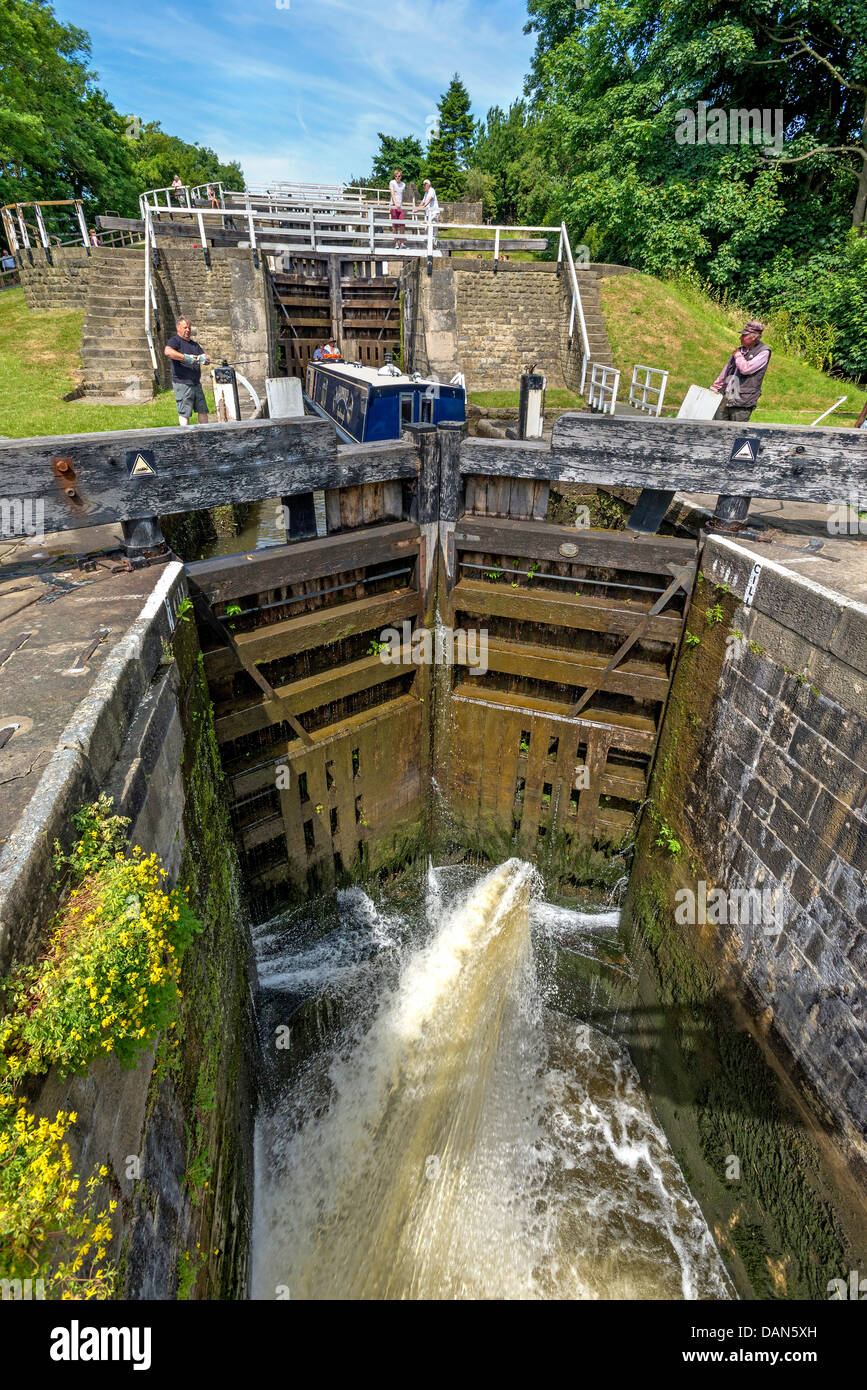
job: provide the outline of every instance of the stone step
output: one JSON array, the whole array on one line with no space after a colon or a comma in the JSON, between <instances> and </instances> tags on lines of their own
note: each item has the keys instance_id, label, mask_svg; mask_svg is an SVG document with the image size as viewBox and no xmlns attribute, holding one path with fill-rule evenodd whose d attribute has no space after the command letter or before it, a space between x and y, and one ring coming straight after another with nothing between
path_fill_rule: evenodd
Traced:
<instances>
[{"instance_id":1,"label":"stone step","mask_svg":"<svg viewBox=\"0 0 867 1390\"><path fill-rule=\"evenodd\" d=\"M141 317L119 320L107 316L103 317L92 316L86 312L83 324L83 339L111 339L146 340Z\"/></svg>"},{"instance_id":2,"label":"stone step","mask_svg":"<svg viewBox=\"0 0 867 1390\"><path fill-rule=\"evenodd\" d=\"M118 375L127 371L150 372L152 369L150 355L145 349L138 352L89 352L85 349L81 355L86 371L108 372Z\"/></svg>"},{"instance_id":3,"label":"stone step","mask_svg":"<svg viewBox=\"0 0 867 1390\"><path fill-rule=\"evenodd\" d=\"M154 397L153 378L133 373L121 377L87 373L81 383L85 395L115 396L119 399L136 400L149 400Z\"/></svg>"},{"instance_id":4,"label":"stone step","mask_svg":"<svg viewBox=\"0 0 867 1390\"><path fill-rule=\"evenodd\" d=\"M87 303L88 308L109 310L116 308L127 310L133 310L138 309L143 315L144 309L144 292L137 296L129 292L125 291L116 295L104 293L88 294Z\"/></svg>"}]
</instances>

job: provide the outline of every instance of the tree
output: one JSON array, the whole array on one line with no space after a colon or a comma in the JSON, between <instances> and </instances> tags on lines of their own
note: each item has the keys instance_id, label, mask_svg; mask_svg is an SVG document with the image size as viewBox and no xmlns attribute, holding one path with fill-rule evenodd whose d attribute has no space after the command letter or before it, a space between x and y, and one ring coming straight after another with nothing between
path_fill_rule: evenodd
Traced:
<instances>
[{"instance_id":1,"label":"tree","mask_svg":"<svg viewBox=\"0 0 867 1390\"><path fill-rule=\"evenodd\" d=\"M143 125L139 132L125 140L139 191L151 188L168 187L177 173L185 185L193 186L220 181L228 189L242 190L244 186L242 170L237 162L223 163L211 148L188 143L163 131L158 122Z\"/></svg>"},{"instance_id":2,"label":"tree","mask_svg":"<svg viewBox=\"0 0 867 1390\"><path fill-rule=\"evenodd\" d=\"M137 192L122 141L122 125L117 112L95 85L95 75L87 68L90 52L88 35L81 29L59 23L45 0L0 0L0 202L83 198L89 215L107 195L111 201L133 209L137 204Z\"/></svg>"},{"instance_id":3,"label":"tree","mask_svg":"<svg viewBox=\"0 0 867 1390\"><path fill-rule=\"evenodd\" d=\"M424 152L421 142L414 136L395 137L378 132L380 147L374 157L371 174L372 179L381 183L390 181L396 168L401 169L405 182L414 184L420 178Z\"/></svg>"},{"instance_id":4,"label":"tree","mask_svg":"<svg viewBox=\"0 0 867 1390\"><path fill-rule=\"evenodd\" d=\"M791 146L807 147L775 162L792 165L810 161L811 169L842 162L853 170L855 187L852 211L852 227L862 230L867 222L867 6L849 6L838 0L814 0L809 10L790 2L768 20L762 17L757 25L758 55L749 61L752 68L774 69L786 99L804 110L804 125Z\"/></svg>"},{"instance_id":5,"label":"tree","mask_svg":"<svg viewBox=\"0 0 867 1390\"><path fill-rule=\"evenodd\" d=\"M60 24L46 0L0 0L0 203L81 198L88 218L108 209L137 216L139 195L144 189L167 185L177 172L185 182L200 183L217 180L242 189L243 177L238 163L223 164L213 151L166 135L156 123L142 127L116 110L88 67L90 48L88 35L76 26Z\"/></svg>"},{"instance_id":6,"label":"tree","mask_svg":"<svg viewBox=\"0 0 867 1390\"><path fill-rule=\"evenodd\" d=\"M487 173L491 180L491 190L495 205L492 214L500 222L522 223L529 216L527 204L531 190L538 187L536 172L531 172L534 161L534 130L525 101L514 101L506 114L499 106L490 108L484 121L479 123L470 157L471 166Z\"/></svg>"},{"instance_id":7,"label":"tree","mask_svg":"<svg viewBox=\"0 0 867 1390\"><path fill-rule=\"evenodd\" d=\"M692 273L765 314L781 302L785 285L808 281L807 267L815 266L828 290L817 284L809 299L815 319L837 327L850 372L867 373L867 340L846 327L845 286L855 284L864 264L848 249L847 228L865 226L865 98L867 94L867 5L858 0L671 0L662 8L653 0L598 0L577 12L570 0L528 0L529 25L539 37L527 86L534 126L533 149L548 175L549 216L565 219L572 233L600 259L623 262L658 275ZM679 112L697 109L699 101L734 115L757 108L783 113L781 154L728 133L725 143L675 141Z\"/></svg>"},{"instance_id":8,"label":"tree","mask_svg":"<svg viewBox=\"0 0 867 1390\"><path fill-rule=\"evenodd\" d=\"M438 126L430 138L424 162L424 172L437 191L439 197L449 200L461 198L464 186L464 173L475 136L475 126L471 113L470 95L457 73L438 103Z\"/></svg>"}]
</instances>

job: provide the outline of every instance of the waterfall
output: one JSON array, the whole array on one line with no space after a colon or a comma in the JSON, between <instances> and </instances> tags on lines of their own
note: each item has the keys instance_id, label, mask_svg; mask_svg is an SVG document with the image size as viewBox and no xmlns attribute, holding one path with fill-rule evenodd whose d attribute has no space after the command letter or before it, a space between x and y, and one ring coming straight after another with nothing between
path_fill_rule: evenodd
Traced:
<instances>
[{"instance_id":1,"label":"waterfall","mask_svg":"<svg viewBox=\"0 0 867 1390\"><path fill-rule=\"evenodd\" d=\"M258 1122L253 1295L258 1298L326 1299L610 1297L726 1297L726 1277L709 1232L643 1099L631 1063L612 1040L543 1009L529 928L533 867L514 858L489 873L455 901L428 891L429 934L423 945L406 948L403 964L355 1035L344 1036L331 1055L298 1081L307 1098L278 1104Z\"/></svg>"}]
</instances>

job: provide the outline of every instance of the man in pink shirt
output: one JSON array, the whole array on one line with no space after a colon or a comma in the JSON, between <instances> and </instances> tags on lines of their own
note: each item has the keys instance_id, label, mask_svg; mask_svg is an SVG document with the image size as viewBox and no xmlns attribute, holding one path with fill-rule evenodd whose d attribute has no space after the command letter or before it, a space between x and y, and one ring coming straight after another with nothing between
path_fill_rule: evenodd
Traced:
<instances>
[{"instance_id":1,"label":"man in pink shirt","mask_svg":"<svg viewBox=\"0 0 867 1390\"><path fill-rule=\"evenodd\" d=\"M719 408L714 419L744 422L748 421L759 400L762 382L770 360L771 350L760 341L764 325L756 321L749 321L740 334L740 346L734 350L717 379L712 384L711 389L725 395L725 402Z\"/></svg>"}]
</instances>

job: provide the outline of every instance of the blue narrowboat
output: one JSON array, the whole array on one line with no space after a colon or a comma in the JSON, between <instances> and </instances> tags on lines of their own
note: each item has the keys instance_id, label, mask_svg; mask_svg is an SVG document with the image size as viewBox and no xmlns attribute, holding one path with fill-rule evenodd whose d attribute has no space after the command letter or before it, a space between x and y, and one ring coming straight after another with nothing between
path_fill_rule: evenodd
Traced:
<instances>
[{"instance_id":1,"label":"blue narrowboat","mask_svg":"<svg viewBox=\"0 0 867 1390\"><path fill-rule=\"evenodd\" d=\"M399 439L405 426L416 423L464 422L466 417L466 393L462 378L446 384L414 374L410 377L389 364L379 369L346 362L311 362L307 369L305 405L313 412L333 421L341 438L346 442L364 443Z\"/></svg>"}]
</instances>

